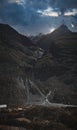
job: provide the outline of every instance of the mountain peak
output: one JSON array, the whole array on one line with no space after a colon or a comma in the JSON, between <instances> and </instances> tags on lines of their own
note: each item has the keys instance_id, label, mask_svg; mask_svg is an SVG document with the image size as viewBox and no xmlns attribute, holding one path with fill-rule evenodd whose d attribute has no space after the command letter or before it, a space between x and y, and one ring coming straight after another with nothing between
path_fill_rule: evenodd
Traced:
<instances>
[{"instance_id":1,"label":"mountain peak","mask_svg":"<svg viewBox=\"0 0 77 130\"><path fill-rule=\"evenodd\" d=\"M66 33L71 32L65 24L62 24L60 27L55 30L56 31L57 31L63 34L64 33Z\"/></svg>"},{"instance_id":2,"label":"mountain peak","mask_svg":"<svg viewBox=\"0 0 77 130\"><path fill-rule=\"evenodd\" d=\"M67 26L64 24L62 24L59 28L65 29L69 30Z\"/></svg>"},{"instance_id":3,"label":"mountain peak","mask_svg":"<svg viewBox=\"0 0 77 130\"><path fill-rule=\"evenodd\" d=\"M3 32L4 33L5 31L5 33L10 35L14 33L17 34L19 33L9 25L8 24L4 24L0 23L0 30L1 34Z\"/></svg>"}]
</instances>

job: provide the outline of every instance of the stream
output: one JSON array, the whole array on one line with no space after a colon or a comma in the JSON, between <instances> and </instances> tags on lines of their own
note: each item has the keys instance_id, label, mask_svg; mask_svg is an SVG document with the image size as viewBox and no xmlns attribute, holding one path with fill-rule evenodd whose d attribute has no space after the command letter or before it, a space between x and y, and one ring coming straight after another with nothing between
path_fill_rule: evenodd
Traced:
<instances>
[{"instance_id":1,"label":"stream","mask_svg":"<svg viewBox=\"0 0 77 130\"><path fill-rule=\"evenodd\" d=\"M48 99L51 94L52 97L52 93L50 89L49 92L45 95L43 94L39 88L35 83L33 83L35 82L30 79L26 78L25 89L26 92L27 90L27 104L30 105L40 105L49 106L53 106L57 107L55 106L62 107L77 107L76 105L70 105L58 103L51 103Z\"/></svg>"}]
</instances>

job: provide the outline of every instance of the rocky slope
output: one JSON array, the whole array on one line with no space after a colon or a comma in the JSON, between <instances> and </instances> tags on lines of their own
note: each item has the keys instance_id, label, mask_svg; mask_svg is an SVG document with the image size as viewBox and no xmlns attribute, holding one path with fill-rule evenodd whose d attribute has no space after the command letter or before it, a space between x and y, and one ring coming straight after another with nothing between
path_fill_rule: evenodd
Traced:
<instances>
[{"instance_id":1,"label":"rocky slope","mask_svg":"<svg viewBox=\"0 0 77 130\"><path fill-rule=\"evenodd\" d=\"M45 55L44 55L41 60L40 58L36 65L36 72L37 78L41 79L40 80L38 84L42 84L43 88L45 87L47 91L47 88L51 89L51 90L53 97L51 95L50 99L51 101L60 102L71 104L76 104L77 96L77 33L74 33L70 31L69 30L65 25L62 25L52 33L41 37L37 44L41 47L46 51Z\"/></svg>"},{"instance_id":2,"label":"rocky slope","mask_svg":"<svg viewBox=\"0 0 77 130\"><path fill-rule=\"evenodd\" d=\"M13 130L19 130L19 129L23 130L27 129L28 130L77 130L77 108L75 107L54 107L38 106L30 106L26 107L23 107L19 112L18 108L9 109L1 112L0 115L0 129L3 130L7 130L5 129L10 130L8 129Z\"/></svg>"},{"instance_id":3,"label":"rocky slope","mask_svg":"<svg viewBox=\"0 0 77 130\"><path fill-rule=\"evenodd\" d=\"M30 103L35 100L35 102L41 101L42 102L48 101L53 102L68 104L77 104L77 34L75 33L70 32L66 26L64 25L57 29L51 34L49 34L45 36L43 35L38 42L39 47L34 44L26 37L21 35L8 25L0 24L0 104L17 105L21 105L26 104L27 100Z\"/></svg>"},{"instance_id":4,"label":"rocky slope","mask_svg":"<svg viewBox=\"0 0 77 130\"><path fill-rule=\"evenodd\" d=\"M77 33L74 33L69 30L67 26L63 24L64 25L62 25L54 31L51 33L46 35L42 35L39 39L38 37L39 40L37 42L38 45L42 48L46 50L50 49L51 45L55 42L57 44L59 44L60 43L61 45L61 42L67 45L69 45L67 43L71 44L75 42L76 44L77 40Z\"/></svg>"},{"instance_id":5,"label":"rocky slope","mask_svg":"<svg viewBox=\"0 0 77 130\"><path fill-rule=\"evenodd\" d=\"M11 105L16 104L22 104L26 103L26 94L24 84L25 79L26 81L26 75L30 75L29 74L31 71L36 60L36 57L35 52L37 49L37 47L26 37L21 35L8 25L0 24L0 104L13 104ZM23 78L24 76L24 80Z\"/></svg>"}]
</instances>

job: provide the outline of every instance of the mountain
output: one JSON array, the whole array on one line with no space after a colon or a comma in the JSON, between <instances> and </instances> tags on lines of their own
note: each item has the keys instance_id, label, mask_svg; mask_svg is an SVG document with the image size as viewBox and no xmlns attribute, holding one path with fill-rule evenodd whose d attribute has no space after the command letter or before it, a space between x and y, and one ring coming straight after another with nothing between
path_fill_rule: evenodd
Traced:
<instances>
[{"instance_id":1,"label":"mountain","mask_svg":"<svg viewBox=\"0 0 77 130\"><path fill-rule=\"evenodd\" d=\"M69 30L67 26L63 24L64 25L62 25L54 31L52 33L45 35L41 36L41 37L37 42L38 45L42 48L46 50L48 50L50 47L52 43L53 45L53 41L54 42L58 43L60 41L61 42L63 38L63 42L65 38L67 40L64 42L69 42L67 41L71 39L75 41L77 36L77 33L74 33Z\"/></svg>"},{"instance_id":2,"label":"mountain","mask_svg":"<svg viewBox=\"0 0 77 130\"><path fill-rule=\"evenodd\" d=\"M46 35L41 37L41 39L36 43L45 50L45 52L44 56L40 59L36 65L37 74L36 72L37 77L43 80L43 81L40 81L40 85L43 82L43 87L46 86L51 89L52 95L53 95L52 100L50 96L50 100L53 102L61 102L73 104L73 103L76 104L77 98L77 33L74 33L70 31L69 30L65 25L62 25L52 33Z\"/></svg>"},{"instance_id":3,"label":"mountain","mask_svg":"<svg viewBox=\"0 0 77 130\"><path fill-rule=\"evenodd\" d=\"M39 37L37 44L35 44L28 38L27 37L20 34L14 29L8 25L2 24L0 24L0 104L6 104L9 106L15 105L17 106L24 105L27 103L32 103L32 102L36 103L40 102L43 103L47 103L54 102L68 104L77 104L77 34L70 31L68 29L65 25L63 25L57 29L52 33L45 35L41 36L39 41Z\"/></svg>"},{"instance_id":4,"label":"mountain","mask_svg":"<svg viewBox=\"0 0 77 130\"><path fill-rule=\"evenodd\" d=\"M37 49L36 45L31 42L27 37L20 34L18 32L8 25L4 24L0 24L0 104L17 105L19 104L20 105L25 103L27 99L26 98L26 93L24 85L24 83L26 79L26 75L30 75L28 74L32 71L33 65L34 65L36 60L36 56L35 53Z\"/></svg>"},{"instance_id":5,"label":"mountain","mask_svg":"<svg viewBox=\"0 0 77 130\"><path fill-rule=\"evenodd\" d=\"M34 44L29 40L30 39L25 36L20 34L10 26L6 24L0 24L0 37L3 41L3 39L7 42L8 40L8 44L9 42L12 46L16 45L15 46L18 44L19 47L19 44L18 43L21 43L21 41L23 45L28 46L28 47L33 45L34 47ZM11 42L12 43L10 43L10 42ZM25 43L25 44L24 45L24 43Z\"/></svg>"},{"instance_id":6,"label":"mountain","mask_svg":"<svg viewBox=\"0 0 77 130\"><path fill-rule=\"evenodd\" d=\"M51 35L55 35L56 33L57 36L64 35L65 33L65 35L69 33L71 33L71 32L65 24L63 24L51 33L53 34Z\"/></svg>"},{"instance_id":7,"label":"mountain","mask_svg":"<svg viewBox=\"0 0 77 130\"><path fill-rule=\"evenodd\" d=\"M32 42L36 44L41 38L43 35L42 33L37 34L39 35L33 36L29 36L29 38Z\"/></svg>"}]
</instances>

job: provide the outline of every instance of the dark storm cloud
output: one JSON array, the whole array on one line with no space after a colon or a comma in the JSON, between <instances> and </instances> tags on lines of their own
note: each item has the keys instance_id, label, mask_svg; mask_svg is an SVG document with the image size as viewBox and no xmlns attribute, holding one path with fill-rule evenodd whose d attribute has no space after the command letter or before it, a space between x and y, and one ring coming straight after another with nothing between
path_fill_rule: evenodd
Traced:
<instances>
[{"instance_id":1,"label":"dark storm cloud","mask_svg":"<svg viewBox=\"0 0 77 130\"><path fill-rule=\"evenodd\" d=\"M14 3L12 4L8 4L4 6L3 7L0 13L1 19L3 19L4 22L13 23L13 24L17 24L21 23L24 24L24 11L21 5L18 6L18 5Z\"/></svg>"},{"instance_id":2,"label":"dark storm cloud","mask_svg":"<svg viewBox=\"0 0 77 130\"><path fill-rule=\"evenodd\" d=\"M37 22L37 19L41 16L38 15L36 11L37 7L36 6L34 5L37 5L32 3L31 5L31 1L26 4L24 2L24 5L20 4L22 3L15 2L15 0L14 1L14 2L10 0L10 3L9 0L5 1L7 2L5 4L4 0L1 0L0 3L1 6L0 11L0 19L2 19L4 23L5 22L14 24L27 25L31 23L32 24L33 22L34 24L36 20ZM40 7L38 4L38 9Z\"/></svg>"},{"instance_id":3,"label":"dark storm cloud","mask_svg":"<svg viewBox=\"0 0 77 130\"><path fill-rule=\"evenodd\" d=\"M0 0L0 22L7 23L15 27L19 30L25 33L25 32L32 33L30 32L37 33L41 31L44 32L50 28L51 25L52 27L55 23L55 25L59 25L59 21L60 23L62 18L57 16L57 14L57 13L61 15L64 15L67 11L72 11L72 9L76 9L77 7L77 0ZM75 12L71 13L68 12L68 16L70 14L75 14L73 13ZM55 18L56 15L57 17ZM74 16L75 18L75 15ZM24 29L25 28L27 29Z\"/></svg>"},{"instance_id":4,"label":"dark storm cloud","mask_svg":"<svg viewBox=\"0 0 77 130\"><path fill-rule=\"evenodd\" d=\"M31 6L37 10L38 9L46 9L49 5L49 0L26 0L26 4L29 5L30 5L31 8Z\"/></svg>"},{"instance_id":5,"label":"dark storm cloud","mask_svg":"<svg viewBox=\"0 0 77 130\"><path fill-rule=\"evenodd\" d=\"M77 8L77 0L50 0L51 6L57 7L60 8L68 9L73 8Z\"/></svg>"}]
</instances>

